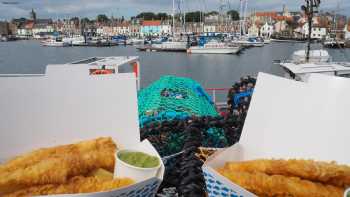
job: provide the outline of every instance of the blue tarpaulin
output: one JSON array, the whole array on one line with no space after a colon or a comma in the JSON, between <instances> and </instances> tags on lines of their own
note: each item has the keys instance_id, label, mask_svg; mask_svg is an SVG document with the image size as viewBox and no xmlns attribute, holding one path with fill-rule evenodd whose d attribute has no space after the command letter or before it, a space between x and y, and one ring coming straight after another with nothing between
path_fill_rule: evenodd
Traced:
<instances>
[{"instance_id":1,"label":"blue tarpaulin","mask_svg":"<svg viewBox=\"0 0 350 197\"><path fill-rule=\"evenodd\" d=\"M247 91L236 94L235 94L233 98L234 102L234 106L237 107L240 103L240 99L246 97L251 96L253 92L253 89L249 90L247 90Z\"/></svg>"}]
</instances>

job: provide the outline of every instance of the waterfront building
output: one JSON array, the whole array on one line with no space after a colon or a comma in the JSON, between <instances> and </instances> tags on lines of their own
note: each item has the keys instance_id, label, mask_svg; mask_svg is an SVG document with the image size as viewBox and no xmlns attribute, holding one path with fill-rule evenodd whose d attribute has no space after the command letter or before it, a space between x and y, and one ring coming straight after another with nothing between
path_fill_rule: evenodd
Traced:
<instances>
[{"instance_id":1,"label":"waterfront building","mask_svg":"<svg viewBox=\"0 0 350 197\"><path fill-rule=\"evenodd\" d=\"M159 20L153 20L151 21L143 21L142 23L141 30L141 34L144 36L153 36L160 35L161 33L161 21Z\"/></svg>"},{"instance_id":2,"label":"waterfront building","mask_svg":"<svg viewBox=\"0 0 350 197\"><path fill-rule=\"evenodd\" d=\"M260 34L262 37L269 38L273 35L274 31L274 25L271 23L266 22L260 29Z\"/></svg>"},{"instance_id":3,"label":"waterfront building","mask_svg":"<svg viewBox=\"0 0 350 197\"><path fill-rule=\"evenodd\" d=\"M260 36L260 29L259 25L255 22L249 27L248 31L248 35L252 37L256 37Z\"/></svg>"},{"instance_id":4,"label":"waterfront building","mask_svg":"<svg viewBox=\"0 0 350 197\"><path fill-rule=\"evenodd\" d=\"M216 32L216 27L215 23L207 23L207 21L204 25L204 31L205 33Z\"/></svg>"},{"instance_id":5,"label":"waterfront building","mask_svg":"<svg viewBox=\"0 0 350 197\"><path fill-rule=\"evenodd\" d=\"M287 20L281 20L277 21L274 25L274 30L276 33L280 33L286 31L288 27L288 25L286 21Z\"/></svg>"},{"instance_id":6,"label":"waterfront building","mask_svg":"<svg viewBox=\"0 0 350 197\"><path fill-rule=\"evenodd\" d=\"M164 35L168 35L172 33L172 28L170 24L171 23L166 22L168 21L163 21L160 28L161 28L161 34ZM187 31L187 28L186 29Z\"/></svg>"},{"instance_id":7,"label":"waterfront building","mask_svg":"<svg viewBox=\"0 0 350 197\"><path fill-rule=\"evenodd\" d=\"M14 35L18 34L17 33L17 29L18 29L17 25L13 24L15 23L10 22L8 27L9 29L9 34Z\"/></svg>"},{"instance_id":8,"label":"waterfront building","mask_svg":"<svg viewBox=\"0 0 350 197\"><path fill-rule=\"evenodd\" d=\"M56 24L56 30L62 32L67 35L70 36L77 35L81 34L80 22L78 18L74 19L74 18L69 20L65 19L62 21L56 22L59 24Z\"/></svg>"},{"instance_id":9,"label":"waterfront building","mask_svg":"<svg viewBox=\"0 0 350 197\"><path fill-rule=\"evenodd\" d=\"M141 21L139 19L135 18L133 18L132 20L131 18L130 25L130 36L135 37L140 37L141 35L140 36L141 26Z\"/></svg>"},{"instance_id":10,"label":"waterfront building","mask_svg":"<svg viewBox=\"0 0 350 197\"><path fill-rule=\"evenodd\" d=\"M17 35L22 38L28 38L33 36L33 32L32 31L34 25L34 21L30 20L25 21L24 23L20 24L20 25L17 29Z\"/></svg>"},{"instance_id":11,"label":"waterfront building","mask_svg":"<svg viewBox=\"0 0 350 197\"><path fill-rule=\"evenodd\" d=\"M0 37L3 36L8 36L10 33L9 27L9 23L6 21L0 21Z\"/></svg>"},{"instance_id":12,"label":"waterfront building","mask_svg":"<svg viewBox=\"0 0 350 197\"><path fill-rule=\"evenodd\" d=\"M277 12L275 11L271 11L267 12L255 12L251 18L255 18L256 20L257 21L263 24L267 23L271 23L275 21L275 19L277 16Z\"/></svg>"},{"instance_id":13,"label":"waterfront building","mask_svg":"<svg viewBox=\"0 0 350 197\"><path fill-rule=\"evenodd\" d=\"M124 22L117 23L116 27L115 27L116 29L115 34L120 35L129 35L131 31L130 27L130 23L126 21L122 21Z\"/></svg>"},{"instance_id":14,"label":"waterfront building","mask_svg":"<svg viewBox=\"0 0 350 197\"><path fill-rule=\"evenodd\" d=\"M327 28L323 27L322 26L318 24L314 24L312 28L311 34L311 38L313 39L317 39L322 40L320 39L325 39L327 35ZM308 23L305 23L303 26L303 31L304 37L308 37L307 36L309 33L309 27Z\"/></svg>"},{"instance_id":15,"label":"waterfront building","mask_svg":"<svg viewBox=\"0 0 350 197\"><path fill-rule=\"evenodd\" d=\"M34 22L34 24L32 30L33 37L37 39L46 38L47 36L47 35L51 34L55 31L52 20L50 19L36 19Z\"/></svg>"},{"instance_id":16,"label":"waterfront building","mask_svg":"<svg viewBox=\"0 0 350 197\"><path fill-rule=\"evenodd\" d=\"M84 35L89 36L96 36L97 32L97 28L95 24L93 23L86 23L81 25L84 27L82 27L83 33Z\"/></svg>"},{"instance_id":17,"label":"waterfront building","mask_svg":"<svg viewBox=\"0 0 350 197\"><path fill-rule=\"evenodd\" d=\"M100 36L110 36L108 35L112 34L113 30L113 27L105 26L99 25L101 26L98 26L96 30L96 34Z\"/></svg>"},{"instance_id":18,"label":"waterfront building","mask_svg":"<svg viewBox=\"0 0 350 197\"><path fill-rule=\"evenodd\" d=\"M345 28L344 27L345 37L346 40L350 40L350 19L349 21Z\"/></svg>"},{"instance_id":19,"label":"waterfront building","mask_svg":"<svg viewBox=\"0 0 350 197\"><path fill-rule=\"evenodd\" d=\"M193 22L186 22L186 30L187 32L191 32L197 34L202 32L203 31L203 27L204 27L203 23Z\"/></svg>"}]
</instances>

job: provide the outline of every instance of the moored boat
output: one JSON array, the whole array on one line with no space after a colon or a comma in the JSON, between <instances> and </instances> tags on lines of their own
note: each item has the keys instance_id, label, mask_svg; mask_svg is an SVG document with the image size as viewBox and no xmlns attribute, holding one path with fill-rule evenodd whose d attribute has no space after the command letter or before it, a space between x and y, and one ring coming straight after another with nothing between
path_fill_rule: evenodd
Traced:
<instances>
[{"instance_id":1,"label":"moored boat","mask_svg":"<svg viewBox=\"0 0 350 197\"><path fill-rule=\"evenodd\" d=\"M69 46L71 45L67 42L65 42L61 39L63 38L57 38L53 39L50 39L42 41L41 40L41 44L42 46L57 47L64 47Z\"/></svg>"},{"instance_id":2,"label":"moored boat","mask_svg":"<svg viewBox=\"0 0 350 197\"><path fill-rule=\"evenodd\" d=\"M187 49L187 53L192 54L236 54L240 51L241 47L239 46L228 45L227 43L219 42L215 41L211 41L201 46L194 46Z\"/></svg>"}]
</instances>

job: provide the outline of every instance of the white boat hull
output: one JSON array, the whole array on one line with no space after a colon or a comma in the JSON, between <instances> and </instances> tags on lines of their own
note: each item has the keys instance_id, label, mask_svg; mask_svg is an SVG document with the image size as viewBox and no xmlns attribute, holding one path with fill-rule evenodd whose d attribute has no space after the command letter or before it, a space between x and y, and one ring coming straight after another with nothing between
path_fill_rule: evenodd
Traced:
<instances>
[{"instance_id":1,"label":"white boat hull","mask_svg":"<svg viewBox=\"0 0 350 197\"><path fill-rule=\"evenodd\" d=\"M42 42L42 44L41 42L42 46L53 47L64 47L69 46L69 43L61 42Z\"/></svg>"},{"instance_id":2,"label":"white boat hull","mask_svg":"<svg viewBox=\"0 0 350 197\"><path fill-rule=\"evenodd\" d=\"M196 47L192 47L187 50L187 53L194 54L235 54L239 52L240 48L238 47L234 47L216 48L212 48Z\"/></svg>"},{"instance_id":3,"label":"white boat hull","mask_svg":"<svg viewBox=\"0 0 350 197\"><path fill-rule=\"evenodd\" d=\"M257 42L241 41L234 41L231 43L236 44L248 47L262 47L264 46L264 42Z\"/></svg>"},{"instance_id":4,"label":"white boat hull","mask_svg":"<svg viewBox=\"0 0 350 197\"><path fill-rule=\"evenodd\" d=\"M164 42L160 44L152 44L152 48L161 49L181 49L186 50L187 48L187 42Z\"/></svg>"}]
</instances>

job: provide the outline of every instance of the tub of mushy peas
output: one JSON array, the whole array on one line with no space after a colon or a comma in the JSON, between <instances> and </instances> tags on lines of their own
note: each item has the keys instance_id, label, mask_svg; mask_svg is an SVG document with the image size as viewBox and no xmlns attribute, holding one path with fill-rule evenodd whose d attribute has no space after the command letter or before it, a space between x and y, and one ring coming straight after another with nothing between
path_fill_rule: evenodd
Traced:
<instances>
[{"instance_id":1,"label":"tub of mushy peas","mask_svg":"<svg viewBox=\"0 0 350 197\"><path fill-rule=\"evenodd\" d=\"M156 176L161 164L160 158L157 156L151 155L143 152L131 150L119 150L116 155L116 166L115 171L116 177L120 178L125 177L131 178L137 182L141 182L148 179Z\"/></svg>"}]
</instances>

